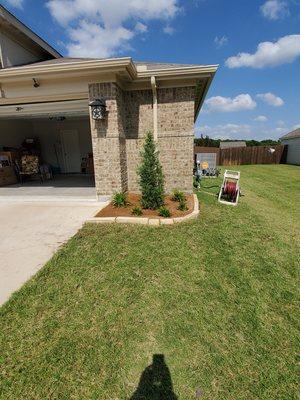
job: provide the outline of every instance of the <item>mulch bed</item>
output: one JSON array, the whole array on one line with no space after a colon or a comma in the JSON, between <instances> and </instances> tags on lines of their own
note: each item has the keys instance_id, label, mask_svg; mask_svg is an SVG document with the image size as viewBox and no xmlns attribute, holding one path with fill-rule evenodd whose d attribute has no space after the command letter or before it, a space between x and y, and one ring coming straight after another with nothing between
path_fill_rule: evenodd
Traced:
<instances>
[{"instance_id":1,"label":"mulch bed","mask_svg":"<svg viewBox=\"0 0 300 400\"><path fill-rule=\"evenodd\" d=\"M129 193L127 196L127 200L129 204L125 207L114 207L112 203L111 203L99 212L95 217L137 217L132 214L132 209L136 206L141 207L140 202L140 195ZM171 196L165 196L165 205L169 210L171 214L171 218L182 217L189 214L193 211L194 207L194 202L193 195L186 195L186 198L188 209L187 211L181 211L177 209L179 204L178 202L172 201ZM143 209L143 214L139 217L156 218L163 218L158 214L158 210Z\"/></svg>"}]
</instances>

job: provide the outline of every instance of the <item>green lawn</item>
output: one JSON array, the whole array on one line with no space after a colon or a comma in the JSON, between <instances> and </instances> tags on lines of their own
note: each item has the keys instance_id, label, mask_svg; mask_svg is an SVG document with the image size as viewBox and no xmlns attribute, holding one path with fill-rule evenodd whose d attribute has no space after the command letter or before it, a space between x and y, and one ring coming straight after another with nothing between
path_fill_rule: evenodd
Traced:
<instances>
[{"instance_id":1,"label":"green lawn","mask_svg":"<svg viewBox=\"0 0 300 400\"><path fill-rule=\"evenodd\" d=\"M217 188L206 188L199 194L201 214L198 220L172 226L158 227L111 225L103 226L87 225L57 253L47 265L0 309L0 398L6 400L29 399L110 399L194 399L197 388L202 391L201 399L247 400L252 399L299 399L296 364L296 355L299 350L299 290L300 237L300 167L281 165L275 166L241 166L243 195L237 208L219 204L211 194L218 192ZM151 363L154 354L164 354L166 364L157 355L153 366L145 370ZM159 396L159 381L168 394ZM217 180L205 180L204 186L216 185Z\"/></svg>"}]
</instances>

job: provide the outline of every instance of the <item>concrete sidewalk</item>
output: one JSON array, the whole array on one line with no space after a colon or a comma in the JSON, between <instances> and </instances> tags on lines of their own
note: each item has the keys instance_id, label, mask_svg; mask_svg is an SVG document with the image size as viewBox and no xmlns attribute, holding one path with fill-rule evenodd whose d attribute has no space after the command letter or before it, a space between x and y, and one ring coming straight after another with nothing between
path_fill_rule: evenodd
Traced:
<instances>
[{"instance_id":1,"label":"concrete sidewalk","mask_svg":"<svg viewBox=\"0 0 300 400\"><path fill-rule=\"evenodd\" d=\"M53 202L0 202L0 219L1 223L0 236L0 304L3 304L10 296L13 292L17 290L48 261L58 248L78 231L87 218L92 216L103 207L105 203L87 203L65 202L61 203Z\"/></svg>"}]
</instances>

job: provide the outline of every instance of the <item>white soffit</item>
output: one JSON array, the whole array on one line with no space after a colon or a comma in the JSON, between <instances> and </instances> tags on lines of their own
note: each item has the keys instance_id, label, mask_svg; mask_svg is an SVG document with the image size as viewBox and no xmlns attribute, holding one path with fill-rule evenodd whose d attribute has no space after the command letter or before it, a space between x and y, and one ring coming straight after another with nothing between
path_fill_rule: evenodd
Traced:
<instances>
[{"instance_id":1,"label":"white soffit","mask_svg":"<svg viewBox=\"0 0 300 400\"><path fill-rule=\"evenodd\" d=\"M16 119L21 118L39 118L44 117L48 118L62 116L62 117L73 116L89 116L89 110L88 99L83 100L63 101L43 103L20 104L18 105L6 105L0 106L0 119L8 118L12 118Z\"/></svg>"}]
</instances>

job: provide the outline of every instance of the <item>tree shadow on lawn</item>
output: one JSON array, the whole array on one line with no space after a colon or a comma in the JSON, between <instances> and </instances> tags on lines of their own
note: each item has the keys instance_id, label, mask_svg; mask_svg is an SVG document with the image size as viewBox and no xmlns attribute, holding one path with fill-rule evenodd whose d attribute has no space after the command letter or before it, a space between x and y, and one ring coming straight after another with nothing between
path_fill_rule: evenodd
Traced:
<instances>
[{"instance_id":1,"label":"tree shadow on lawn","mask_svg":"<svg viewBox=\"0 0 300 400\"><path fill-rule=\"evenodd\" d=\"M139 383L138 387L130 399L131 400L178 400L178 398L175 394L173 390L173 386L170 371L164 359L164 354L154 354L152 364L147 367L142 373Z\"/></svg>"}]
</instances>

